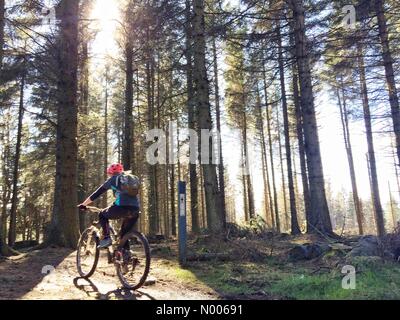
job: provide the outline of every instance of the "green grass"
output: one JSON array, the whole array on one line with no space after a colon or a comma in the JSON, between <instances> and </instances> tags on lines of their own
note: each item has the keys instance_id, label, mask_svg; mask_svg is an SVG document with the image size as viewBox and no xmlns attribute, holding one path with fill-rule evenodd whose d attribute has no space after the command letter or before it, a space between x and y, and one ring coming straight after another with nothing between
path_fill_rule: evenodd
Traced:
<instances>
[{"instance_id":1,"label":"green grass","mask_svg":"<svg viewBox=\"0 0 400 320\"><path fill-rule=\"evenodd\" d=\"M345 275L340 273L341 269L328 270L320 275L305 267L289 266L279 263L269 258L267 262L261 263L197 263L190 266L188 270L176 271L177 277L186 281L200 281L222 294L235 295L245 294L249 295L256 294L261 291L275 298L304 300L329 299L400 299L400 266L395 264L384 264L377 266L368 266L356 275L356 289L342 289L342 280Z\"/></svg>"},{"instance_id":2,"label":"green grass","mask_svg":"<svg viewBox=\"0 0 400 320\"><path fill-rule=\"evenodd\" d=\"M343 289L341 283L344 275L336 271L320 275L294 275L283 279L270 288L271 292L278 294L284 293L290 298L302 300L303 299L370 299L374 300L387 299L400 299L400 274L398 266L384 266L378 270L367 269L363 272L356 275L356 287L354 290L350 289Z\"/></svg>"},{"instance_id":3,"label":"green grass","mask_svg":"<svg viewBox=\"0 0 400 320\"><path fill-rule=\"evenodd\" d=\"M172 271L177 278L184 282L190 283L198 280L195 274L188 270L179 268L180 267L177 267L172 270Z\"/></svg>"}]
</instances>

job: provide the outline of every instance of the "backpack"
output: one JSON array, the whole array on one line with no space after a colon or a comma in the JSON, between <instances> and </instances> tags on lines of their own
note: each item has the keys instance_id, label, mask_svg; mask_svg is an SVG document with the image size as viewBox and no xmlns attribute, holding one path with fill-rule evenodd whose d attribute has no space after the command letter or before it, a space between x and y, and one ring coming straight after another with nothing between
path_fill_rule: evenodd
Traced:
<instances>
[{"instance_id":1,"label":"backpack","mask_svg":"<svg viewBox=\"0 0 400 320\"><path fill-rule=\"evenodd\" d=\"M133 197L137 196L139 191L140 185L140 180L137 176L133 175L130 173L123 173L117 177L116 183L117 187L121 192L130 196Z\"/></svg>"}]
</instances>

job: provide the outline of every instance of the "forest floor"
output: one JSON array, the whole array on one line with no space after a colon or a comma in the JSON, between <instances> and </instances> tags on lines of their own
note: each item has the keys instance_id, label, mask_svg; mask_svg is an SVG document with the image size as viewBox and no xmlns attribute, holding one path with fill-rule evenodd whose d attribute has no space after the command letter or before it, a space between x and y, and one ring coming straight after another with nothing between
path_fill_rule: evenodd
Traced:
<instances>
[{"instance_id":1,"label":"forest floor","mask_svg":"<svg viewBox=\"0 0 400 320\"><path fill-rule=\"evenodd\" d=\"M357 265L356 282L356 289L342 289L342 280L345 275L341 273L345 254L339 247L325 255L311 260L291 261L288 257L288 251L295 246L313 241L309 236L294 237L286 235L269 238L237 238L227 241L220 241L204 236L191 239L188 244L189 254L195 261L189 261L183 269L177 263L177 245L175 241L164 241L152 245L152 260L150 278L155 283L145 286L134 293L121 289L113 265L108 265L105 256L101 256L97 270L90 280L78 279L75 263L75 252L64 248L51 248L25 253L19 256L0 260L0 299L111 299L139 300L236 299L280 300L285 299L400 299L400 265L393 262L373 259L365 259ZM45 266L54 270L48 275L41 273ZM199 261L205 256L207 261Z\"/></svg>"}]
</instances>

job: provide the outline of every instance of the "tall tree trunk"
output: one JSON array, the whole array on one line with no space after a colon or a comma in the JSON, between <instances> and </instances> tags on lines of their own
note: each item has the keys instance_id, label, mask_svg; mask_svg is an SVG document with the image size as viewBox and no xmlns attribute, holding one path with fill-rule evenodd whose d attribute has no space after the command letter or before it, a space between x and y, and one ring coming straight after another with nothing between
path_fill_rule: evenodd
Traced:
<instances>
[{"instance_id":1,"label":"tall tree trunk","mask_svg":"<svg viewBox=\"0 0 400 320\"><path fill-rule=\"evenodd\" d=\"M283 57L282 48L282 43L280 25L277 26L278 50L278 58L279 66L280 80L282 103L284 125L285 145L286 154L287 170L288 177L289 197L290 202L291 222L291 232L294 236L301 233L298 223L296 203L296 199L293 180L292 161L290 141L289 121L287 100L286 93L286 89L285 74ZM287 214L286 208L284 213ZM284 183L284 179L282 176L282 180Z\"/></svg>"},{"instance_id":2,"label":"tall tree trunk","mask_svg":"<svg viewBox=\"0 0 400 320\"><path fill-rule=\"evenodd\" d=\"M264 196L265 208L266 220L269 224L272 229L274 227L273 222L271 215L273 215L273 203L271 191L269 172L268 163L267 150L265 141L264 122L260 94L260 93L257 87L257 99L258 127L259 131L261 148L262 156L262 166L264 189Z\"/></svg>"},{"instance_id":3,"label":"tall tree trunk","mask_svg":"<svg viewBox=\"0 0 400 320\"><path fill-rule=\"evenodd\" d=\"M180 132L179 125L177 128L176 142L177 148L177 155L178 153L177 161L177 165L178 181L182 181L181 176L182 178L181 170L182 172L180 156L181 152L180 147L180 139L179 141Z\"/></svg>"},{"instance_id":4,"label":"tall tree trunk","mask_svg":"<svg viewBox=\"0 0 400 320\"><path fill-rule=\"evenodd\" d=\"M175 170L175 165L173 159L168 160L172 163L168 166L170 167L169 173L170 171L170 178L169 176L170 185L169 190L170 188L170 193L171 213L171 232L173 236L177 236L176 219L176 197L175 193L176 187ZM175 133L171 132L173 130L168 130L169 134L168 141L170 146L172 146L175 144L173 140L174 138ZM170 128L172 127L174 126L170 126Z\"/></svg>"},{"instance_id":5,"label":"tall tree trunk","mask_svg":"<svg viewBox=\"0 0 400 320\"><path fill-rule=\"evenodd\" d=\"M269 192L267 184L268 183L266 175L266 170L264 152L264 147L261 141L260 140L261 152L262 167L263 185L263 190L264 206L265 216L265 220L268 226L270 226L270 207L269 196Z\"/></svg>"},{"instance_id":6,"label":"tall tree trunk","mask_svg":"<svg viewBox=\"0 0 400 320\"><path fill-rule=\"evenodd\" d=\"M353 200L355 208L357 221L360 235L364 235L363 226L363 214L361 210L360 201L358 194L358 190L357 185L354 164L353 155L348 122L348 116L346 99L343 86L343 82L341 80L342 100L340 94L339 89L337 89L337 94L340 111L343 132L345 145L348 161L350 173L352 188Z\"/></svg>"},{"instance_id":7,"label":"tall tree trunk","mask_svg":"<svg viewBox=\"0 0 400 320\"><path fill-rule=\"evenodd\" d=\"M272 141L271 126L271 120L269 107L268 106L266 110L267 116L267 128L268 132L269 148L270 162L272 177L272 181L274 197L274 211L275 215L274 218L276 230L278 232L282 231L281 230L280 219L279 215L278 200L276 184L275 172L274 165L274 158Z\"/></svg>"},{"instance_id":8,"label":"tall tree trunk","mask_svg":"<svg viewBox=\"0 0 400 320\"><path fill-rule=\"evenodd\" d=\"M311 211L311 203L309 191L308 177L307 166L304 143L304 139L303 126L301 106L299 93L298 86L298 82L297 71L293 67L293 96L295 108L296 122L296 128L298 143L300 163L300 167L302 180L303 196L305 216L307 224L307 229L311 229L311 226L308 226L309 221L311 221L309 215Z\"/></svg>"},{"instance_id":9,"label":"tall tree trunk","mask_svg":"<svg viewBox=\"0 0 400 320\"><path fill-rule=\"evenodd\" d=\"M307 157L309 183L311 204L310 225L312 228L307 232L316 233L331 234L333 233L326 196L323 171L315 109L312 83L310 63L310 55L306 44L308 43L305 31L305 21L303 0L291 0L290 2L293 12L296 55L300 82L301 99L305 144L305 150Z\"/></svg>"},{"instance_id":10,"label":"tall tree trunk","mask_svg":"<svg viewBox=\"0 0 400 320\"><path fill-rule=\"evenodd\" d=\"M10 133L9 126L10 125L6 124L4 130L4 134L1 135L2 140L1 141L3 148L1 156L2 167L1 165L2 173L2 194L1 192L2 200L1 216L0 225L0 255L6 256L10 254L10 249L7 244L7 206L9 202L11 194L10 190L11 188L10 184L8 179L9 175L7 164L9 158L11 153L10 150Z\"/></svg>"},{"instance_id":11,"label":"tall tree trunk","mask_svg":"<svg viewBox=\"0 0 400 320\"><path fill-rule=\"evenodd\" d=\"M6 182L5 170L6 166L5 160L6 158L5 152L3 152L2 159L3 160L2 167L2 173L4 182L2 193L2 207L0 221L0 255L9 255L9 248L6 243L7 233L7 206L8 202L5 182ZM3 54L4 42L5 15L5 0L0 0L0 79L2 78L3 70L3 60L4 52Z\"/></svg>"},{"instance_id":12,"label":"tall tree trunk","mask_svg":"<svg viewBox=\"0 0 400 320\"><path fill-rule=\"evenodd\" d=\"M384 221L382 205L381 204L376 164L373 137L371 116L369 103L368 90L366 80L366 73L364 61L363 50L360 43L358 45L358 66L360 74L360 83L363 107L364 117L364 121L366 132L368 148L368 156L370 169L371 187L372 198L374 206L374 213L376 222L377 232L378 236L383 236L385 233Z\"/></svg>"},{"instance_id":13,"label":"tall tree trunk","mask_svg":"<svg viewBox=\"0 0 400 320\"><path fill-rule=\"evenodd\" d=\"M16 229L18 198L18 190L19 168L20 156L21 150L22 130L24 111L24 96L25 78L25 74L26 70L23 70L23 73L21 77L20 90L20 96L18 117L17 138L15 155L13 176L12 191L12 195L10 215L10 224L8 238L8 246L13 247L16 240ZM26 68L26 66L23 67Z\"/></svg>"},{"instance_id":14,"label":"tall tree trunk","mask_svg":"<svg viewBox=\"0 0 400 320\"><path fill-rule=\"evenodd\" d=\"M289 220L287 204L286 184L285 180L284 167L283 155L282 150L281 133L281 129L279 117L279 110L277 104L276 106L276 114L277 134L278 146L279 154L281 177L282 196L283 198L283 208L285 220L285 230L289 230Z\"/></svg>"},{"instance_id":15,"label":"tall tree trunk","mask_svg":"<svg viewBox=\"0 0 400 320\"><path fill-rule=\"evenodd\" d=\"M121 139L123 132L124 131L120 129L122 128L118 128L117 130L118 134L117 141L117 158L118 163L121 163L122 161L122 139Z\"/></svg>"},{"instance_id":16,"label":"tall tree trunk","mask_svg":"<svg viewBox=\"0 0 400 320\"><path fill-rule=\"evenodd\" d=\"M371 169L369 155L367 151L366 156L366 158L368 174L370 187L372 203L373 211L375 226L375 230L377 233L377 226L375 216L375 209L373 200L374 198L373 189L373 185L371 173Z\"/></svg>"},{"instance_id":17,"label":"tall tree trunk","mask_svg":"<svg viewBox=\"0 0 400 320\"><path fill-rule=\"evenodd\" d=\"M122 147L122 163L125 170L130 170L132 165L132 149L133 141L132 137L133 127L133 98L134 100L133 91L133 47L131 39L127 39L127 42L125 46L125 99L124 122L124 129ZM128 34L127 37L131 37Z\"/></svg>"},{"instance_id":18,"label":"tall tree trunk","mask_svg":"<svg viewBox=\"0 0 400 320\"><path fill-rule=\"evenodd\" d=\"M0 0L0 77L2 74L3 58L4 52L3 54L4 42L4 38L5 18L5 0Z\"/></svg>"},{"instance_id":19,"label":"tall tree trunk","mask_svg":"<svg viewBox=\"0 0 400 320\"><path fill-rule=\"evenodd\" d=\"M194 14L193 24L194 56L194 74L193 72L196 96L196 101L198 108L198 125L199 129L212 130L211 111L209 97L209 85L207 77L206 60L205 22L204 11L204 0L193 0ZM209 164L201 164L203 168L205 196L206 200L207 220L208 227L212 233L219 234L223 228L223 222L218 211L220 207L220 194L218 188L218 184L216 170L216 166L212 164L212 145L210 142L209 153ZM198 145L201 146L201 140Z\"/></svg>"},{"instance_id":20,"label":"tall tree trunk","mask_svg":"<svg viewBox=\"0 0 400 320\"><path fill-rule=\"evenodd\" d=\"M244 178L246 182L246 186L248 206L249 218L251 219L255 217L255 211L254 200L253 189L251 179L250 167L249 158L248 145L248 141L247 134L248 136L247 119L246 110L244 110L243 114L243 118L244 122L242 130L243 138L242 136L243 142L243 149L244 165L245 169ZM245 98L243 98L243 106L245 106L246 105Z\"/></svg>"},{"instance_id":21,"label":"tall tree trunk","mask_svg":"<svg viewBox=\"0 0 400 320\"><path fill-rule=\"evenodd\" d=\"M176 214L175 187L176 189L175 182L175 170L174 165L171 165L170 176L170 193L171 213L171 232L173 236L177 236L177 232L176 223L177 225L176 218Z\"/></svg>"},{"instance_id":22,"label":"tall tree trunk","mask_svg":"<svg viewBox=\"0 0 400 320\"><path fill-rule=\"evenodd\" d=\"M271 217L272 219L272 223L274 227L280 233L280 224L277 194L275 177L274 162L272 142L271 125L270 109L270 105L268 102L268 95L267 88L266 75L265 66L263 65L264 92L266 109L266 116L268 136L269 151L270 159L270 164L272 180L272 185L274 202L274 213Z\"/></svg>"},{"instance_id":23,"label":"tall tree trunk","mask_svg":"<svg viewBox=\"0 0 400 320\"><path fill-rule=\"evenodd\" d=\"M301 206L300 203L300 197L298 183L298 173L296 163L296 152L294 147L292 144L292 166L293 174L294 190L296 198L296 203L297 207L298 217L299 229L300 227L300 221L299 223L300 217Z\"/></svg>"},{"instance_id":24,"label":"tall tree trunk","mask_svg":"<svg viewBox=\"0 0 400 320\"><path fill-rule=\"evenodd\" d=\"M155 81L154 58L154 53L150 45L150 34L148 28L147 35L147 43L149 46L147 49L146 76L147 86L147 120L148 130L152 130L155 126L154 105L154 85ZM148 203L149 231L149 235L156 235L158 230L157 213L157 166L149 164L147 166L149 181L149 188L147 201Z\"/></svg>"},{"instance_id":25,"label":"tall tree trunk","mask_svg":"<svg viewBox=\"0 0 400 320\"><path fill-rule=\"evenodd\" d=\"M6 178L5 171L6 165L5 161L6 157L5 152L3 152L2 159L2 176L4 181L1 181L4 183L2 193L2 207L0 221L0 255L8 255L9 253L8 247L6 242L7 232L7 206L8 202L6 188ZM0 0L0 79L2 78L3 70L3 57L4 39L5 17L5 0ZM5 144L2 145L5 146Z\"/></svg>"},{"instance_id":26,"label":"tall tree trunk","mask_svg":"<svg viewBox=\"0 0 400 320\"><path fill-rule=\"evenodd\" d=\"M84 156L79 157L78 155L77 170L77 175L78 185L77 189L78 195L77 195L79 204L80 203L82 203L85 199L86 194L86 190L88 190L87 185L87 168L85 159L87 159L88 158ZM86 216L85 212L79 211L78 215L79 227L80 233L81 233L85 230L86 226Z\"/></svg>"},{"instance_id":27,"label":"tall tree trunk","mask_svg":"<svg viewBox=\"0 0 400 320\"><path fill-rule=\"evenodd\" d=\"M89 67L88 44L87 39L80 38L82 49L80 64L80 99L78 112L83 115L85 120L78 124L78 134L84 132L84 128L86 125L86 118L89 113ZM87 136L80 140L80 145L81 149L78 153L78 168L77 172L78 186L78 200L81 204L87 196L88 185L87 178L87 162L89 149ZM79 213L79 228L81 233L86 229L86 213L81 211Z\"/></svg>"},{"instance_id":28,"label":"tall tree trunk","mask_svg":"<svg viewBox=\"0 0 400 320\"><path fill-rule=\"evenodd\" d=\"M147 200L148 204L148 208L149 228L149 234L154 236L157 232L157 226L156 193L157 193L156 186L157 186L156 181L156 176L157 172L155 166L153 165L148 164L148 169L149 187ZM148 108L152 108L152 104L150 103ZM152 127L150 124L148 128Z\"/></svg>"},{"instance_id":29,"label":"tall tree trunk","mask_svg":"<svg viewBox=\"0 0 400 320\"><path fill-rule=\"evenodd\" d=\"M243 206L245 221L249 223L250 217L248 203L247 180L246 177L248 174L248 168L246 162L245 154L244 149L244 142L242 141L241 145L241 149L242 173L241 171L242 178L243 198Z\"/></svg>"},{"instance_id":30,"label":"tall tree trunk","mask_svg":"<svg viewBox=\"0 0 400 320\"><path fill-rule=\"evenodd\" d=\"M157 53L155 64L155 72L153 68L153 84L152 82L153 90L153 104L156 108L156 118L154 121L154 126L157 128L161 128L160 107L161 109L160 102L160 68L159 61L160 57ZM155 166L155 179L156 183L155 187L156 195L156 213L155 213L157 225L157 229L158 233L163 234L161 228L162 230L162 220L163 214L162 210L163 210L165 206L159 207L159 203L162 203L160 197L160 193L159 189L160 185L160 170L161 166ZM171 73L170 81L173 81ZM157 91L155 88L156 85Z\"/></svg>"},{"instance_id":31,"label":"tall tree trunk","mask_svg":"<svg viewBox=\"0 0 400 320\"><path fill-rule=\"evenodd\" d=\"M8 255L9 253L8 247L6 243L7 231L7 206L8 200L6 194L5 186L4 184L2 194L2 207L0 221L0 255ZM0 0L0 79L2 78L3 70L3 57L4 39L5 17L5 0ZM3 166L2 171L3 177L5 182L6 178L4 174L5 172L5 167L6 165L4 161L2 165ZM6 158L4 153L2 160Z\"/></svg>"},{"instance_id":32,"label":"tall tree trunk","mask_svg":"<svg viewBox=\"0 0 400 320\"><path fill-rule=\"evenodd\" d=\"M212 39L213 64L214 70L214 90L216 113L216 124L218 133L221 133L221 116L220 105L219 82L218 63L218 59L215 36L213 36ZM220 206L219 210L222 217L222 220L224 224L224 228L226 228L226 223L227 219L226 214L225 191L225 183L224 164L222 148L222 136L220 141L218 150L219 156L218 174L219 184L219 188L221 200Z\"/></svg>"},{"instance_id":33,"label":"tall tree trunk","mask_svg":"<svg viewBox=\"0 0 400 320\"><path fill-rule=\"evenodd\" d=\"M196 107L194 99L193 74L193 57L192 48L193 44L192 37L192 22L191 5L190 0L186 0L186 56L187 64L186 68L187 88L187 97L188 119L188 123L189 129L196 131L196 121L195 117L196 113ZM192 223L192 233L200 233L199 213L198 206L198 178L197 174L196 163L191 163L195 161L190 161L189 166L190 188L190 207Z\"/></svg>"},{"instance_id":34,"label":"tall tree trunk","mask_svg":"<svg viewBox=\"0 0 400 320\"><path fill-rule=\"evenodd\" d=\"M56 159L56 170L54 200L51 230L49 236L50 243L55 243L64 246L75 248L79 237L78 216L76 205L77 205L77 178L76 174L77 164L77 72L78 50L78 26L79 0L62 0L60 4L61 12L61 41L59 65L59 70L62 77L58 81L58 91L57 95L58 99L57 118Z\"/></svg>"},{"instance_id":35,"label":"tall tree trunk","mask_svg":"<svg viewBox=\"0 0 400 320\"><path fill-rule=\"evenodd\" d=\"M296 132L298 145L300 164L301 175L302 181L303 195L303 199L306 223L307 225L307 230L311 230L311 226L309 224L312 219L310 218L311 208L311 202L309 188L306 154L305 155L304 135L302 113L301 102L299 90L299 84L297 63L293 63L292 68L292 78L293 100L295 109L296 127ZM292 32L290 36L290 41L292 48L291 53L293 59L296 59L296 49L294 35L295 26L293 19L290 23L290 28Z\"/></svg>"},{"instance_id":36,"label":"tall tree trunk","mask_svg":"<svg viewBox=\"0 0 400 320\"><path fill-rule=\"evenodd\" d=\"M108 111L109 113L108 106L109 93L108 82L109 82L108 67L106 67L105 82L105 86L104 117L104 148L103 161L104 177L104 181L108 180L107 179L107 176L106 169L108 165ZM103 199L103 204L102 202L103 207L107 207L107 197L108 196L104 195L102 201Z\"/></svg>"},{"instance_id":37,"label":"tall tree trunk","mask_svg":"<svg viewBox=\"0 0 400 320\"><path fill-rule=\"evenodd\" d=\"M169 186L169 169L168 165L164 165L163 189L163 199L165 199L165 220L164 225L166 232L167 239L168 238L170 238L171 234L171 212L169 208L170 208L170 201L168 192Z\"/></svg>"},{"instance_id":38,"label":"tall tree trunk","mask_svg":"<svg viewBox=\"0 0 400 320\"><path fill-rule=\"evenodd\" d=\"M204 183L203 174L203 170L201 165L200 168L200 195L201 209L202 225L205 230L207 227L207 215L205 205Z\"/></svg>"},{"instance_id":39,"label":"tall tree trunk","mask_svg":"<svg viewBox=\"0 0 400 320\"><path fill-rule=\"evenodd\" d=\"M40 234L41 226L40 211L37 210L35 213L35 230L35 239L39 244L40 240Z\"/></svg>"},{"instance_id":40,"label":"tall tree trunk","mask_svg":"<svg viewBox=\"0 0 400 320\"><path fill-rule=\"evenodd\" d=\"M382 51L382 55L385 71L388 92L389 94L389 100L390 104L394 131L396 139L396 147L398 160L400 161L400 106L399 102L398 91L396 85L393 63L392 52L391 54L389 39L387 25L384 8L384 0L375 0L375 9L377 16L379 32L379 36L381 41Z\"/></svg>"}]
</instances>

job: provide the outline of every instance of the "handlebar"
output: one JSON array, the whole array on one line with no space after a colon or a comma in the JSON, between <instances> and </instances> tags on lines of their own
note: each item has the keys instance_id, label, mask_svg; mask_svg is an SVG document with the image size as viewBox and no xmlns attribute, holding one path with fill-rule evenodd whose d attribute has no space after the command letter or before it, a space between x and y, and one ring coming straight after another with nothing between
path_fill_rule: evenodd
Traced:
<instances>
[{"instance_id":1,"label":"handlebar","mask_svg":"<svg viewBox=\"0 0 400 320\"><path fill-rule=\"evenodd\" d=\"M86 211L90 213L98 213L102 210L100 208L89 206L85 206L84 209L81 205L79 208L79 210L84 211Z\"/></svg>"}]
</instances>

